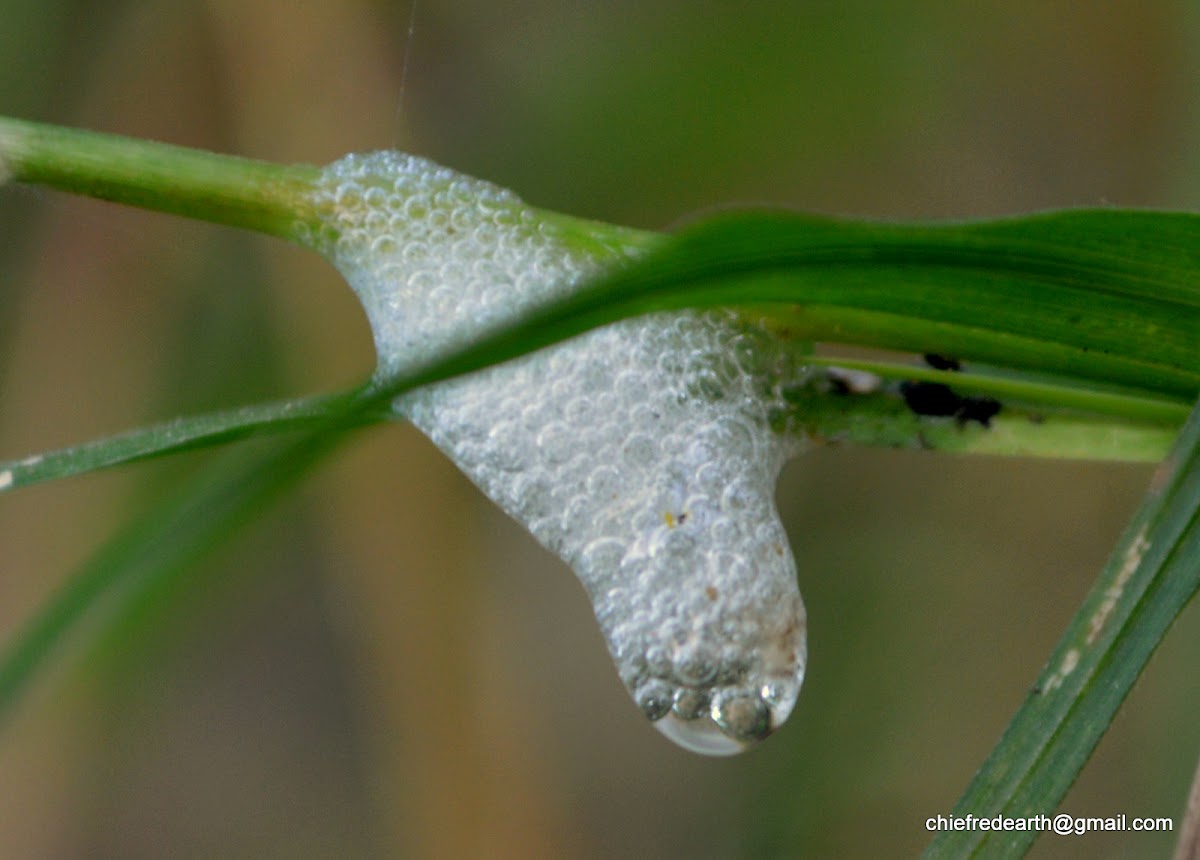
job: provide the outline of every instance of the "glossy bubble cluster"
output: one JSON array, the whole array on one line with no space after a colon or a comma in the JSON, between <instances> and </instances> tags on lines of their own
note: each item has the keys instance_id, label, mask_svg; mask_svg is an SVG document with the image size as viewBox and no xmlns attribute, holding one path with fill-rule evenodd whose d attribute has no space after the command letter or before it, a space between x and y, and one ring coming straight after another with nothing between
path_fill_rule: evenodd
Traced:
<instances>
[{"instance_id":1,"label":"glossy bubble cluster","mask_svg":"<svg viewBox=\"0 0 1200 860\"><path fill-rule=\"evenodd\" d=\"M431 437L478 486L574 569L590 597L621 678L644 713L667 735L687 748L710 754L731 754L768 735L786 719L797 697L806 664L805 614L788 545L773 502L774 479L790 447L767 424L782 389L806 372L759 329L724 313L679 312L621 322L501 366L414 392L395 407ZM371 322L383 375L439 352L570 289L619 255L571 251L514 194L411 156L388 152L351 156L325 168L315 201L328 227L324 250L361 298Z\"/></svg>"}]
</instances>

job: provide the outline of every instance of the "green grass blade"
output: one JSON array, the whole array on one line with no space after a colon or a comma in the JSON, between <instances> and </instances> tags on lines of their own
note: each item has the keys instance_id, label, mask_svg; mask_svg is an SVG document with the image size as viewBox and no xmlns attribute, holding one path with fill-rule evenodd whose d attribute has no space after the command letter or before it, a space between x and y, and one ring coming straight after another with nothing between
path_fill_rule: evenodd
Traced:
<instances>
[{"instance_id":1,"label":"green grass blade","mask_svg":"<svg viewBox=\"0 0 1200 860\"><path fill-rule=\"evenodd\" d=\"M796 307L785 317L795 336L924 352L938 352L999 365L1135 387L1190 402L1200 388L1200 254L1200 215L1109 210L1081 210L992 222L908 226L833 220L785 212L754 212L720 216L684 232L640 263L606 282L609 301L639 312L680 306L744 306L762 303L793 303Z\"/></svg>"},{"instance_id":2,"label":"green grass blade","mask_svg":"<svg viewBox=\"0 0 1200 860\"><path fill-rule=\"evenodd\" d=\"M990 432L916 415L906 408L894 387L851 397L832 391L816 377L812 385L789 396L790 412L779 417L780 425L816 439L829 439L882 447L916 447L960 453L1152 462L1162 458L1187 409L1169 400L1091 391L1062 384L1055 385L966 373L955 374L888 362L814 358L813 364L862 369L888 378L945 382L962 392L1001 397L1011 404L991 423ZM0 494L37 484L187 451L235 442L259 435L278 434L314 427L334 416L331 407L346 400L346 394L314 396L183 417L79 445L0 462ZM363 412L353 420L364 424L396 417L381 403L375 413Z\"/></svg>"},{"instance_id":3,"label":"green grass blade","mask_svg":"<svg viewBox=\"0 0 1200 860\"><path fill-rule=\"evenodd\" d=\"M157 457L241 440L256 435L289 432L314 426L329 416L331 406L344 400L347 395L322 395L272 403L258 404L194 416L184 417L79 445L0 463L0 494L37 483L81 475L104 468L146 460ZM368 422L372 417L364 414L361 419Z\"/></svg>"},{"instance_id":4,"label":"green grass blade","mask_svg":"<svg viewBox=\"0 0 1200 860\"><path fill-rule=\"evenodd\" d=\"M1037 681L1001 739L952 812L956 816L1027 818L1044 814L1048 820L1090 756L1132 686L1176 618L1200 588L1200 404L1185 425L1176 445L1154 476L1149 493L1086 600L1070 624ZM1019 857L1040 834L1036 831L1001 831L966 830L941 832L924 855L930 858Z\"/></svg>"},{"instance_id":5,"label":"green grass blade","mask_svg":"<svg viewBox=\"0 0 1200 860\"><path fill-rule=\"evenodd\" d=\"M1052 387L1007 380L978 379L972 374L957 374L948 382L961 392L1027 396L1022 404L1011 404L984 429L913 414L894 388L848 397L818 383L790 397L790 410L778 420L793 433L875 447L919 447L926 450L1001 456L1098 459L1126 462L1156 462L1164 456L1175 434L1181 406L1169 401L1092 393L1065 386ZM322 395L186 416L105 438L0 463L0 495L44 482L66 479L101 470L270 434L287 433L318 426L335 415L333 408L343 397ZM926 369L860 361L821 361L822 365L855 367L901 379L943 380L946 375ZM364 425L397 417L380 404L378 413L359 413L353 421Z\"/></svg>"},{"instance_id":6,"label":"green grass blade","mask_svg":"<svg viewBox=\"0 0 1200 860\"><path fill-rule=\"evenodd\" d=\"M780 424L813 438L846 441L865 446L912 447L961 453L1152 462L1162 458L1187 410L1175 401L1091 391L1063 384L1055 385L968 373L950 374L921 367L876 361L813 358L814 364L862 369L888 378L946 382L961 392L996 396L1011 402L1002 415L993 419L989 433L910 413L894 388L848 398L815 381L809 388L792 393L789 413L780 417ZM334 415L330 408L349 395L320 395L183 417L74 446L0 462L0 495L36 484L183 452L235 442L259 435L287 433L317 426ZM364 412L355 419L364 424L396 417L384 404L374 413Z\"/></svg>"},{"instance_id":7,"label":"green grass blade","mask_svg":"<svg viewBox=\"0 0 1200 860\"><path fill-rule=\"evenodd\" d=\"M1194 400L1200 384L1200 258L1181 250L1187 236L1200 248L1200 216L1115 210L1066 212L1000 222L931 226L900 226L820 219L788 212L762 212L720 216L681 233L639 259L464 346L379 386L374 401L382 403L406 390L499 363L623 318L656 311L713 307L772 308L779 336L948 354L1078 380L1120 385L1179 403ZM1112 239L1101 251L1082 239L1092 229Z\"/></svg>"}]
</instances>

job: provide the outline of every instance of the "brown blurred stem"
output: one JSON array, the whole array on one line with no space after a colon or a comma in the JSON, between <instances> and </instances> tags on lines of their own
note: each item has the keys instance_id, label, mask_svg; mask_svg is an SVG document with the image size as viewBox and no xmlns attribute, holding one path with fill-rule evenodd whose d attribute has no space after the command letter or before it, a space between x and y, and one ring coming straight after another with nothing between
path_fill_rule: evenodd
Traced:
<instances>
[{"instance_id":1,"label":"brown blurred stem","mask_svg":"<svg viewBox=\"0 0 1200 860\"><path fill-rule=\"evenodd\" d=\"M1200 763L1198 763L1197 770L1193 780L1180 830L1180 834L1173 860L1200 860Z\"/></svg>"}]
</instances>

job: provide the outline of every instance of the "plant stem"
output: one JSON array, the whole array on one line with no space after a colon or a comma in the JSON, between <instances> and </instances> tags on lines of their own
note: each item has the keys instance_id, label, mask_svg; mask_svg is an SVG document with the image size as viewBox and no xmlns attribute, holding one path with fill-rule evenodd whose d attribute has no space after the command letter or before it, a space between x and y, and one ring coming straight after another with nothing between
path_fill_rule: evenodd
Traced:
<instances>
[{"instance_id":1,"label":"plant stem","mask_svg":"<svg viewBox=\"0 0 1200 860\"><path fill-rule=\"evenodd\" d=\"M320 225L309 199L318 168L307 165L280 165L156 142L0 117L0 178L39 184L60 190L270 234L293 240Z\"/></svg>"},{"instance_id":2,"label":"plant stem","mask_svg":"<svg viewBox=\"0 0 1200 860\"><path fill-rule=\"evenodd\" d=\"M313 184L321 168L306 164L284 165L118 135L69 128L0 116L0 183L14 181L38 184L59 190L264 233L311 246L311 236L326 227L312 203ZM580 250L617 249L625 252L653 247L661 237L655 233L539 210L541 221L565 243Z\"/></svg>"},{"instance_id":3,"label":"plant stem","mask_svg":"<svg viewBox=\"0 0 1200 860\"><path fill-rule=\"evenodd\" d=\"M818 365L864 371L884 378L945 384L960 392L992 396L1006 403L1017 402L1031 406L1043 405L1052 409L1071 410L1096 416L1105 415L1132 421L1168 425L1176 431L1190 412L1187 404L1154 396L1102 390L1066 380L1041 381L1028 374L1003 373L994 368L973 368L973 372L946 371L888 361L872 361L838 357L812 356L810 362Z\"/></svg>"},{"instance_id":4,"label":"plant stem","mask_svg":"<svg viewBox=\"0 0 1200 860\"><path fill-rule=\"evenodd\" d=\"M573 250L588 253L594 253L615 250L624 253L649 251L659 246L666 238L663 234L592 220L584 219L545 209L535 209L537 217L546 231L553 235L555 239Z\"/></svg>"},{"instance_id":5,"label":"plant stem","mask_svg":"<svg viewBox=\"0 0 1200 860\"><path fill-rule=\"evenodd\" d=\"M777 418L777 430L819 443L850 443L862 446L930 450L947 453L1139 462L1156 462L1165 455L1182 422L1139 422L1005 402L1001 413L991 418L987 425L950 416L936 417L915 415L896 391L886 389L867 394L836 394L812 386L788 394L788 410Z\"/></svg>"}]
</instances>

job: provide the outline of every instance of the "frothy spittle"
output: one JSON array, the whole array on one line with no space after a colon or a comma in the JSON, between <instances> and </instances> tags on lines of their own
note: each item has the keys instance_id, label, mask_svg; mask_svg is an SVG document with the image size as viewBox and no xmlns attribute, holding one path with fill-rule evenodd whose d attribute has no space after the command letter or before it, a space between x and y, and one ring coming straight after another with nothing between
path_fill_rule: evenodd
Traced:
<instances>
[{"instance_id":1,"label":"frothy spittle","mask_svg":"<svg viewBox=\"0 0 1200 860\"><path fill-rule=\"evenodd\" d=\"M770 431L767 420L783 386L798 381L806 371L763 332L724 313L676 312L624 321L503 365L411 393L395 402L396 411L421 428L490 497L572 567L588 593L619 673L637 704L663 733L686 748L715 756L738 752L769 734L788 717L798 694L806 663L805 614L786 537L773 504L774 479L791 445ZM386 152L348 157L324 169L315 200L329 231L316 241L347 279L367 310L383 376L459 343L561 294L618 257L618 252L582 252L566 246L512 193L409 155Z\"/></svg>"}]
</instances>

